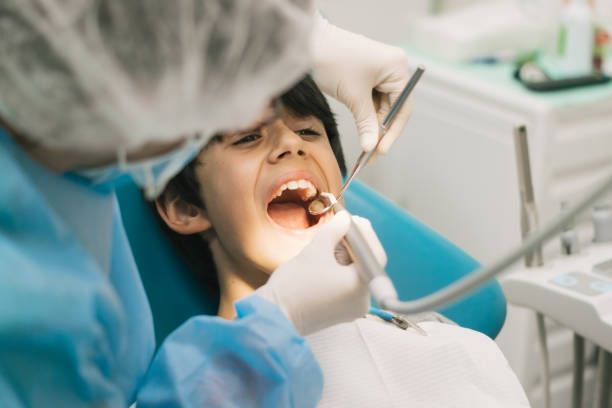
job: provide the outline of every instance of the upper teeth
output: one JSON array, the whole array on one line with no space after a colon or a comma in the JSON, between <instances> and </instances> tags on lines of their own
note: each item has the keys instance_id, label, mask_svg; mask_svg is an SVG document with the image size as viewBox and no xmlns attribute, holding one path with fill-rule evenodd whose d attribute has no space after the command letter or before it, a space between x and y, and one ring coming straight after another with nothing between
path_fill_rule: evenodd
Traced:
<instances>
[{"instance_id":1,"label":"upper teeth","mask_svg":"<svg viewBox=\"0 0 612 408\"><path fill-rule=\"evenodd\" d=\"M303 201L305 201L316 196L317 190L315 186L309 181L304 179L298 180L293 180L281 185L277 190L274 196L274 198L281 196L285 190L298 190L298 189L302 190L300 196Z\"/></svg>"}]
</instances>

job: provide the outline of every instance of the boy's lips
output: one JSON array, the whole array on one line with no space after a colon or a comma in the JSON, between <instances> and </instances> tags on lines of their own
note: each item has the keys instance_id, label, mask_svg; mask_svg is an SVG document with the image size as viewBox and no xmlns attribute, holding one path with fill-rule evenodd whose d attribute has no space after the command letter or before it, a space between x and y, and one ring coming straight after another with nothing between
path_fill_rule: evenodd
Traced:
<instances>
[{"instance_id":1,"label":"boy's lips","mask_svg":"<svg viewBox=\"0 0 612 408\"><path fill-rule=\"evenodd\" d=\"M316 226L323 217L313 216L307 212L308 204L315 198L316 198L321 190L321 183L316 175L309 171L294 171L282 175L272 183L268 191L265 207L268 218L275 227L279 228L285 232L297 233L304 232Z\"/></svg>"}]
</instances>

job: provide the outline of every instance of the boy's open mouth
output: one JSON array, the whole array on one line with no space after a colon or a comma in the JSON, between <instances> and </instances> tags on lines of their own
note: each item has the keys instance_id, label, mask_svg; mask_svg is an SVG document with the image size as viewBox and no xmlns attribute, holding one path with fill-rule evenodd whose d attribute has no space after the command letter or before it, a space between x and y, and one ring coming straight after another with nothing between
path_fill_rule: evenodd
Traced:
<instances>
[{"instance_id":1,"label":"boy's open mouth","mask_svg":"<svg viewBox=\"0 0 612 408\"><path fill-rule=\"evenodd\" d=\"M315 225L319 222L321 216L315 216L308 213L308 205L317 197L318 193L317 189L312 182L304 179L287 181L279 187L274 194L272 199L267 206L267 212L270 218L277 224L282 227L295 230L302 229L306 229Z\"/></svg>"}]
</instances>

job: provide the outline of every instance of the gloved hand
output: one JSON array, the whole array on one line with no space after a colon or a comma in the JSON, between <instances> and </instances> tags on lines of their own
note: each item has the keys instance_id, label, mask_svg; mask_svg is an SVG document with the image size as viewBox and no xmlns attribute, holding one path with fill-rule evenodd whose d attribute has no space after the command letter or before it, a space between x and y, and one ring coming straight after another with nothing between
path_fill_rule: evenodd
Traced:
<instances>
[{"instance_id":1,"label":"gloved hand","mask_svg":"<svg viewBox=\"0 0 612 408\"><path fill-rule=\"evenodd\" d=\"M279 306L301 335L306 335L336 324L353 320L366 314L370 305L370 301L367 283L362 280L354 264L343 266L335 259L335 248L348 230L350 223L349 214L342 210L323 226L309 245L304 248L300 254L274 271L266 284L259 288L255 293ZM386 255L368 220L356 218L357 224L382 265L386 264Z\"/></svg>"},{"instance_id":2,"label":"gloved hand","mask_svg":"<svg viewBox=\"0 0 612 408\"><path fill-rule=\"evenodd\" d=\"M407 57L403 50L344 30L332 25L317 13L313 37L314 79L324 92L346 105L352 113L356 121L362 149L368 151L373 149L379 137L379 129L392 104L397 98L408 81L410 75ZM378 153L386 153L400 134L410 116L411 105L408 100L403 106L385 135L378 149Z\"/></svg>"}]
</instances>

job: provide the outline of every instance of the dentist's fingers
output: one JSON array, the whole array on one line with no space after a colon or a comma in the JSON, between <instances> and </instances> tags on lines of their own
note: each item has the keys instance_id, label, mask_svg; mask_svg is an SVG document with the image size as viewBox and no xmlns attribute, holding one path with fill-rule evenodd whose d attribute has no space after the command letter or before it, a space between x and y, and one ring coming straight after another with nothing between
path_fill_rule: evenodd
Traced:
<instances>
[{"instance_id":1,"label":"dentist's fingers","mask_svg":"<svg viewBox=\"0 0 612 408\"><path fill-rule=\"evenodd\" d=\"M320 247L325 248L333 249L336 245L346 234L350 226L350 219L347 211L340 211L335 214L332 219L328 221L322 226L313 239L313 241L320 243ZM305 248L314 248L314 246L309 246Z\"/></svg>"},{"instance_id":2,"label":"dentist's fingers","mask_svg":"<svg viewBox=\"0 0 612 408\"><path fill-rule=\"evenodd\" d=\"M317 14L315 20L315 28L313 32L313 55L314 79L325 93L345 104L352 113L355 119L362 149L367 152L373 149L378 139L380 126L390 109L390 105L397 99L410 77L410 66L406 52L400 48L378 42L336 27ZM401 128L406 124L410 111L409 107L404 107L389 130L388 138L385 138L379 147L379 154L386 153L401 132Z\"/></svg>"},{"instance_id":3,"label":"dentist's fingers","mask_svg":"<svg viewBox=\"0 0 612 408\"><path fill-rule=\"evenodd\" d=\"M383 268L387 262L387 257L386 253L375 232L372 227L371 223L368 219L361 217L357 216L353 216L353 220L357 225L362 234L370 248L371 248L379 263Z\"/></svg>"},{"instance_id":4,"label":"dentist's fingers","mask_svg":"<svg viewBox=\"0 0 612 408\"><path fill-rule=\"evenodd\" d=\"M392 98L393 96L389 94L383 94L379 93L377 108L377 117L378 121L381 126L388 115L391 109L393 99Z\"/></svg>"},{"instance_id":5,"label":"dentist's fingers","mask_svg":"<svg viewBox=\"0 0 612 408\"><path fill-rule=\"evenodd\" d=\"M379 134L379 125L378 116L374 105L374 101L370 99L365 101L360 105L356 105L352 111L360 138L360 144L363 151L371 151L375 146L378 140Z\"/></svg>"},{"instance_id":6,"label":"dentist's fingers","mask_svg":"<svg viewBox=\"0 0 612 408\"><path fill-rule=\"evenodd\" d=\"M410 97L404 104L397 114L394 120L389 128L385 134L377 150L377 154L386 154L390 149L393 144L397 139L400 135L402 131L405 127L410 117L412 110L412 103Z\"/></svg>"},{"instance_id":7,"label":"dentist's fingers","mask_svg":"<svg viewBox=\"0 0 612 408\"><path fill-rule=\"evenodd\" d=\"M301 253L275 270L266 283L255 291L258 295L277 304L295 326L299 333L305 335L339 323L354 320L367 312L370 302L368 286L361 278L355 265L344 266L337 262L334 256L334 247L346 234L351 224L347 211L340 211L323 226Z\"/></svg>"}]
</instances>

